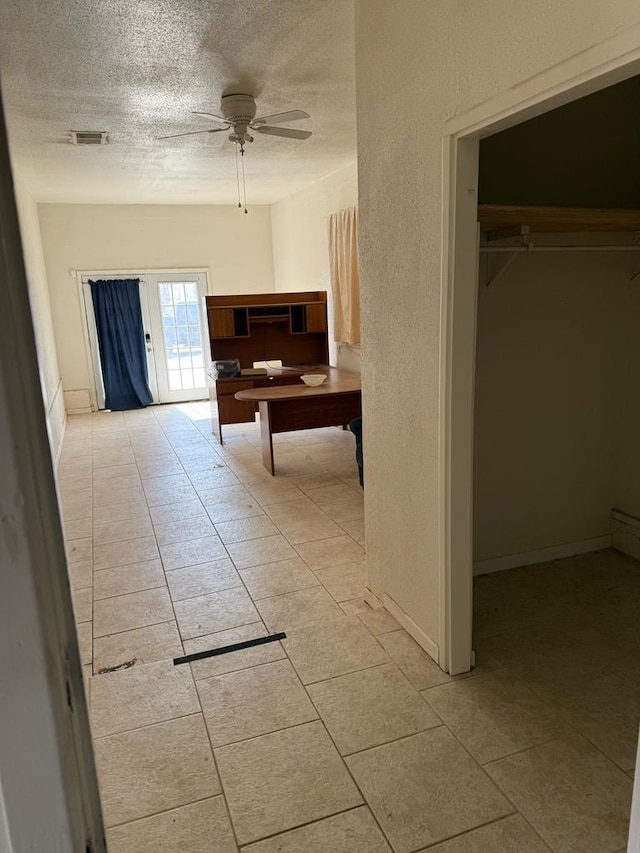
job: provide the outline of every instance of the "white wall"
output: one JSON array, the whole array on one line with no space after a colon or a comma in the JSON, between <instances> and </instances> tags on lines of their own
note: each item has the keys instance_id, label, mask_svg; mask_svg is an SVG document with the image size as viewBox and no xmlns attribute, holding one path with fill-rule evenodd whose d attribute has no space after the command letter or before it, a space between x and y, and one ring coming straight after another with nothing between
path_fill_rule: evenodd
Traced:
<instances>
[{"instance_id":1,"label":"white wall","mask_svg":"<svg viewBox=\"0 0 640 853\"><path fill-rule=\"evenodd\" d=\"M632 294L639 289L629 276L640 261L633 253L569 253L521 255L494 284L484 284L506 256L484 258L478 297L474 466L474 560L480 561L608 535L610 527L610 511L619 501L623 510L628 504L618 488L621 475L636 489L640 480L640 467L618 466L622 427L626 423L632 394L621 395L621 374L629 365L638 376L638 310L632 311Z\"/></svg>"},{"instance_id":2,"label":"white wall","mask_svg":"<svg viewBox=\"0 0 640 853\"><path fill-rule=\"evenodd\" d=\"M52 317L50 299L44 260L37 206L25 185L17 179L14 185L21 232L24 259L29 289L29 296L37 348L41 386L47 421L47 427L54 461L58 458L64 432L65 414Z\"/></svg>"},{"instance_id":3,"label":"white wall","mask_svg":"<svg viewBox=\"0 0 640 853\"><path fill-rule=\"evenodd\" d=\"M91 387L82 331L83 316L77 282L69 270L117 270L135 272L147 269L201 267L210 268L210 293L215 294L265 292L274 290L270 210L269 206L254 206L246 216L232 206L63 205L43 204L39 206L43 246L50 291L53 320L56 333L60 371L65 392L87 391ZM81 395L71 394L69 399L78 399Z\"/></svg>"},{"instance_id":4,"label":"white wall","mask_svg":"<svg viewBox=\"0 0 640 853\"><path fill-rule=\"evenodd\" d=\"M0 674L0 847L17 851L70 853L84 849L89 830L96 841L96 851L105 849L99 842L102 831L87 713L56 492L39 377L50 364L38 363L31 305L13 196L3 121L0 110L0 279L5 297L0 315L0 512Z\"/></svg>"},{"instance_id":5,"label":"white wall","mask_svg":"<svg viewBox=\"0 0 640 853\"><path fill-rule=\"evenodd\" d=\"M364 451L367 462L367 554L370 585L374 592L387 594L436 645L443 637L440 540L445 534L439 523L440 318L443 220L443 141L445 121L495 97L526 91L531 97L597 66L612 52L631 49L602 47L602 43L640 22L640 8L634 0L614 0L606 4L593 0L539 0L534 10L528 0L480 0L474 3L442 3L435 0L356 0L356 76L359 150L358 162L363 352ZM559 64L573 56L576 64L570 71Z\"/></svg>"},{"instance_id":6,"label":"white wall","mask_svg":"<svg viewBox=\"0 0 640 853\"><path fill-rule=\"evenodd\" d=\"M354 206L357 202L357 171L354 163L306 189L272 205L272 226L275 284L277 291L327 290L329 297L329 307L331 320L331 287L328 242L328 217L339 210ZM339 356L331 332L329 336L331 362L349 369L360 369L359 347L348 348L342 345Z\"/></svg>"}]
</instances>

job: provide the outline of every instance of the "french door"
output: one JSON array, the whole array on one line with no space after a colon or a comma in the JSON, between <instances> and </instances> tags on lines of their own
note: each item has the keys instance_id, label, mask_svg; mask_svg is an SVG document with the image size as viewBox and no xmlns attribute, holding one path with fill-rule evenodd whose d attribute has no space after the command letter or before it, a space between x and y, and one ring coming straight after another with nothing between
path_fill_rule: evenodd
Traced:
<instances>
[{"instance_id":1,"label":"french door","mask_svg":"<svg viewBox=\"0 0 640 853\"><path fill-rule=\"evenodd\" d=\"M207 292L206 273L183 272L138 274L133 271L126 274L83 274L82 278L88 333L96 390L97 409L105 409L105 397L92 301L88 281L97 278L113 279L140 278L140 299L147 357L148 380L154 403L183 402L208 398L206 371L209 357L204 298Z\"/></svg>"},{"instance_id":2,"label":"french door","mask_svg":"<svg viewBox=\"0 0 640 853\"><path fill-rule=\"evenodd\" d=\"M206 274L202 273L179 273L157 274L145 274L143 286L149 311L150 328L145 328L147 348L153 355L157 385L157 401L161 403L186 401L206 398L208 394L206 371L208 356L206 325L203 306L207 290Z\"/></svg>"}]
</instances>

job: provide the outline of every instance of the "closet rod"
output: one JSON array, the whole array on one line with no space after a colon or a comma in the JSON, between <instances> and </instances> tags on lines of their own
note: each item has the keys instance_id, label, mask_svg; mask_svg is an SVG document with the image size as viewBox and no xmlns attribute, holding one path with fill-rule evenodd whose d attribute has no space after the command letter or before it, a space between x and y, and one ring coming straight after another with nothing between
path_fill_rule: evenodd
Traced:
<instances>
[{"instance_id":1,"label":"closet rod","mask_svg":"<svg viewBox=\"0 0 640 853\"><path fill-rule=\"evenodd\" d=\"M626 246L586 245L584 246L514 246L510 247L506 246L480 246L478 251L486 253L521 253L544 252L570 252L619 251L623 252L636 251L640 251L640 245L630 245Z\"/></svg>"}]
</instances>

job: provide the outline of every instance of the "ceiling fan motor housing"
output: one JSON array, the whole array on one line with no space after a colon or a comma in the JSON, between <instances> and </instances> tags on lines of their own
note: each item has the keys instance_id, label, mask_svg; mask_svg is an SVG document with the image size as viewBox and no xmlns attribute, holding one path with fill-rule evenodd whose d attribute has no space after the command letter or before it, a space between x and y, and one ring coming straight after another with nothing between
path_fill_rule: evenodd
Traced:
<instances>
[{"instance_id":1,"label":"ceiling fan motor housing","mask_svg":"<svg viewBox=\"0 0 640 853\"><path fill-rule=\"evenodd\" d=\"M255 117L256 113L256 104L253 96L246 94L229 94L222 97L221 102L221 109L223 117L232 124L250 124Z\"/></svg>"}]
</instances>

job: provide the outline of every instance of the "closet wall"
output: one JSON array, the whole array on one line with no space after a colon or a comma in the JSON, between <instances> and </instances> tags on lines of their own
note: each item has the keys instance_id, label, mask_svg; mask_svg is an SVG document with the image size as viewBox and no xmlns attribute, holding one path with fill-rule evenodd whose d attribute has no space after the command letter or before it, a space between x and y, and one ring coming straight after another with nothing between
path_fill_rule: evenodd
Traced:
<instances>
[{"instance_id":1,"label":"closet wall","mask_svg":"<svg viewBox=\"0 0 640 853\"><path fill-rule=\"evenodd\" d=\"M640 404L640 334L640 279L630 280L640 269L640 251L623 252L575 252L520 255L496 281L489 284L508 256L481 254L478 308L474 466L474 562L481 562L573 543L582 548L596 547L609 533L612 507L640 517ZM640 207L640 171L637 161L638 129L634 126L632 105L640 102L640 81L633 79L488 139L481 144L479 201L487 203L596 207ZM534 242L570 244L636 242L634 234L533 236Z\"/></svg>"},{"instance_id":2,"label":"closet wall","mask_svg":"<svg viewBox=\"0 0 640 853\"><path fill-rule=\"evenodd\" d=\"M626 310L621 320L621 338L625 343L624 357L618 362L618 415L614 440L616 451L616 468L614 506L635 517L640 519L640 277L629 283L625 304ZM640 251L635 257L634 270L640 272Z\"/></svg>"}]
</instances>

